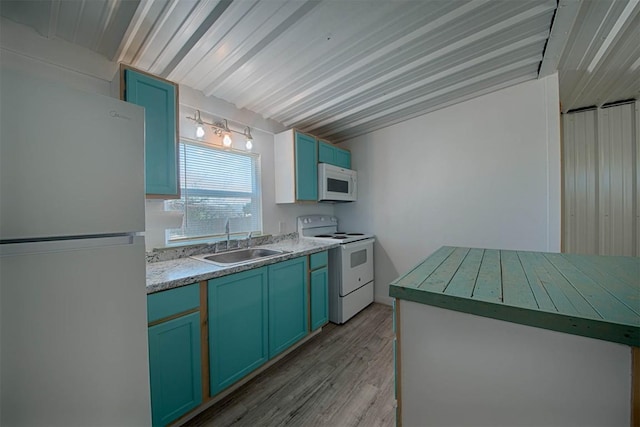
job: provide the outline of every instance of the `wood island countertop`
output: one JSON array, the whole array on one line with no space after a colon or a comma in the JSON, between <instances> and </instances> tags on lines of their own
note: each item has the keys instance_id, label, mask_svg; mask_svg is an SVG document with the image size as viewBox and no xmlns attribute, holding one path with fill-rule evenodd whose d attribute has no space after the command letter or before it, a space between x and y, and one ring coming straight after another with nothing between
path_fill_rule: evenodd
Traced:
<instances>
[{"instance_id":1,"label":"wood island countertop","mask_svg":"<svg viewBox=\"0 0 640 427\"><path fill-rule=\"evenodd\" d=\"M471 314L638 347L640 346L640 257L601 256L522 251L483 249L443 246L411 270L391 283L389 296L401 299Z\"/></svg>"}]
</instances>

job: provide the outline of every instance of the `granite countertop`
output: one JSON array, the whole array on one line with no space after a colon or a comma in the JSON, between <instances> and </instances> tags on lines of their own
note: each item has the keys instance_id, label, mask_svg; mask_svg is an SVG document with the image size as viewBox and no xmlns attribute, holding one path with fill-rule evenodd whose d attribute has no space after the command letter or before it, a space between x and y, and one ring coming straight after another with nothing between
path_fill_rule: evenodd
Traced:
<instances>
[{"instance_id":1,"label":"granite countertop","mask_svg":"<svg viewBox=\"0 0 640 427\"><path fill-rule=\"evenodd\" d=\"M640 258L615 256L602 256L539 252L463 248L459 247L442 247L413 269L390 284L390 296L401 299L481 316L634 346L640 346Z\"/></svg>"},{"instance_id":2,"label":"granite countertop","mask_svg":"<svg viewBox=\"0 0 640 427\"><path fill-rule=\"evenodd\" d=\"M147 294L153 293L192 284L198 282L272 264L290 259L331 249L340 246L337 242L328 242L324 240L309 238L296 238L253 247L278 250L288 252L273 257L260 259L240 264L224 267L187 257L164 261L147 263L146 274L146 282Z\"/></svg>"}]
</instances>

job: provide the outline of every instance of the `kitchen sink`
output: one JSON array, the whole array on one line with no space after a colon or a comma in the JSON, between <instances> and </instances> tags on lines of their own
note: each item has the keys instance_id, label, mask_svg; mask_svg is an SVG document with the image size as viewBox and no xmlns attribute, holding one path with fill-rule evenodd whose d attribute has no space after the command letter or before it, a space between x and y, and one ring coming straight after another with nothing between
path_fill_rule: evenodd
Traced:
<instances>
[{"instance_id":1,"label":"kitchen sink","mask_svg":"<svg viewBox=\"0 0 640 427\"><path fill-rule=\"evenodd\" d=\"M249 248L234 251L224 252L213 254L209 254L194 256L192 258L222 266L232 265L274 256L286 253L289 251L276 250L260 248Z\"/></svg>"}]
</instances>

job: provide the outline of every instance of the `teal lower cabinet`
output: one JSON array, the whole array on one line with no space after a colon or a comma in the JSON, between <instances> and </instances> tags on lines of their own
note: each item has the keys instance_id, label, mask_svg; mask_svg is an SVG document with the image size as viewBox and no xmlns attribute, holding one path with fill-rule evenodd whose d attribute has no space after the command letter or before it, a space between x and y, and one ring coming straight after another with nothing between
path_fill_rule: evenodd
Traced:
<instances>
[{"instance_id":1,"label":"teal lower cabinet","mask_svg":"<svg viewBox=\"0 0 640 427\"><path fill-rule=\"evenodd\" d=\"M201 344L200 339L200 312L195 312L148 327L152 415L153 426L165 426L196 407L202 403Z\"/></svg>"},{"instance_id":2,"label":"teal lower cabinet","mask_svg":"<svg viewBox=\"0 0 640 427\"><path fill-rule=\"evenodd\" d=\"M208 284L210 391L212 397L265 363L269 359L268 344L268 303L267 266L210 280Z\"/></svg>"},{"instance_id":3,"label":"teal lower cabinet","mask_svg":"<svg viewBox=\"0 0 640 427\"><path fill-rule=\"evenodd\" d=\"M313 331L325 325L328 321L328 256L328 252L324 251L310 255L310 321L311 330Z\"/></svg>"},{"instance_id":4,"label":"teal lower cabinet","mask_svg":"<svg viewBox=\"0 0 640 427\"><path fill-rule=\"evenodd\" d=\"M326 266L310 273L310 294L311 324L311 331L315 330L325 325L328 321L328 270Z\"/></svg>"},{"instance_id":5,"label":"teal lower cabinet","mask_svg":"<svg viewBox=\"0 0 640 427\"><path fill-rule=\"evenodd\" d=\"M307 277L308 271L307 257L304 256L268 266L269 296L268 294L269 310L268 322L269 328L269 357L271 358L282 352L307 335L308 329L308 314L307 310L308 304Z\"/></svg>"}]
</instances>

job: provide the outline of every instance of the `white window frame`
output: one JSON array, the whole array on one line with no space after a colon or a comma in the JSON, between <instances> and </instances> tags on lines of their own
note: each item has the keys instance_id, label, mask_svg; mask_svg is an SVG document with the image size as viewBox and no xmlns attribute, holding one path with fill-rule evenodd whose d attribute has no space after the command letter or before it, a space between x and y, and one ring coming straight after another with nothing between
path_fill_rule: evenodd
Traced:
<instances>
[{"instance_id":1,"label":"white window frame","mask_svg":"<svg viewBox=\"0 0 640 427\"><path fill-rule=\"evenodd\" d=\"M261 158L260 154L230 148L226 148L204 142L182 137L179 142L178 152L181 198L165 201L165 211L182 211L184 214L182 226L183 235L177 235L174 229L166 231L166 242L167 246L219 241L227 238L225 231L226 222L229 221L230 238L245 238L251 231L254 236L262 233L263 222L262 214L261 167ZM208 189L198 188L197 179L192 178L196 173L190 171L189 165L183 161L186 149L185 144L193 146L200 150L212 150L221 155L227 153L251 159L251 165L250 178L253 191L249 193L237 188L228 190L220 188L216 189ZM193 196L194 192L222 199L226 196L230 199L252 198L254 204L249 215L244 217L236 213L220 211L219 216L205 220L210 221L210 229L207 233L194 234L188 221L193 221L189 212L174 208L181 203L188 211L190 204L185 201ZM206 185L222 184L221 177L212 177L212 181L207 181ZM247 228L247 222L252 223ZM243 182L242 177L238 179ZM206 228L209 224L205 224Z\"/></svg>"}]
</instances>

